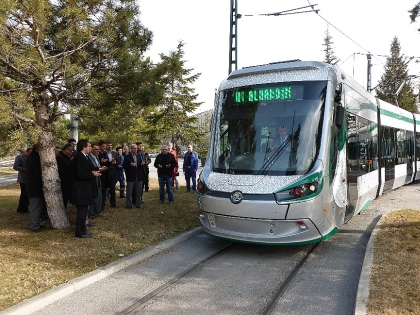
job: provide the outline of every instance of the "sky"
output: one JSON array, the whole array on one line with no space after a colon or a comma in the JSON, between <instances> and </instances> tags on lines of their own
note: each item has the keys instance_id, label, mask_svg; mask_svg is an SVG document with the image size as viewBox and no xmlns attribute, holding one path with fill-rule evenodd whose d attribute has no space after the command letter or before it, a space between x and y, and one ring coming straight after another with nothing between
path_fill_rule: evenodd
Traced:
<instances>
[{"instance_id":1,"label":"sky","mask_svg":"<svg viewBox=\"0 0 420 315\"><path fill-rule=\"evenodd\" d=\"M409 75L420 75L420 48L420 17L416 23L411 23L408 11L414 7L420 0L404 0L394 1L372 0L296 0L292 1L270 0L236 0L238 11L242 16L237 22L238 49L237 58L238 69L245 67L279 61L298 59L306 61L322 61L325 55L323 45L327 27L332 38L334 54L341 60L338 65L361 85L366 88L367 74L367 53L372 53L372 87L376 86L383 73L387 55L389 55L392 40L396 36L400 43L402 55L418 57L408 63ZM181 39L185 44L184 49L187 68L193 69L192 73L201 73L200 77L192 86L198 95L197 102L204 102L196 112L212 109L214 105L214 92L228 75L229 66L230 20L230 0L138 0L141 13L140 19L143 25L154 33L152 48L146 53L155 63L160 61L159 54L176 50L177 44ZM258 14L273 13L308 6L310 2L319 11L319 15L313 12L279 16L262 16ZM294 12L309 10L305 8Z\"/></svg>"}]
</instances>

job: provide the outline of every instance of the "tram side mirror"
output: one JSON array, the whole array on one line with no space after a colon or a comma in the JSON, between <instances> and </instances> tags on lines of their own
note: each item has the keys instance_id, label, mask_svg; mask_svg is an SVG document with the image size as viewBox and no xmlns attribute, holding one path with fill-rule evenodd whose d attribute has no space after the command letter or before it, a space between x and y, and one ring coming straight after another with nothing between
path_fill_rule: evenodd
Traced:
<instances>
[{"instance_id":1,"label":"tram side mirror","mask_svg":"<svg viewBox=\"0 0 420 315\"><path fill-rule=\"evenodd\" d=\"M339 82L336 86L334 98L334 102L339 103L341 103L342 93L342 84L340 83Z\"/></svg>"},{"instance_id":2,"label":"tram side mirror","mask_svg":"<svg viewBox=\"0 0 420 315\"><path fill-rule=\"evenodd\" d=\"M343 106L340 105L336 107L335 112L335 124L338 129L341 129L343 124L345 112L345 110Z\"/></svg>"}]
</instances>

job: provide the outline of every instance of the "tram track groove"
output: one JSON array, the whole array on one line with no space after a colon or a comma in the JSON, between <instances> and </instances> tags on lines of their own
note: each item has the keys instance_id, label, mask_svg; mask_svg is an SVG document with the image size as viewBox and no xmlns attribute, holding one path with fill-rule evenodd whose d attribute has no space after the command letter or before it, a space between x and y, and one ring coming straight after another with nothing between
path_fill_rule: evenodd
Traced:
<instances>
[{"instance_id":1,"label":"tram track groove","mask_svg":"<svg viewBox=\"0 0 420 315\"><path fill-rule=\"evenodd\" d=\"M315 244L293 269L289 274L285 280L279 283L278 288L272 296L266 306L257 314L262 315L267 315L271 314L289 286L291 284L292 284L297 275L311 255L321 243L319 242Z\"/></svg>"},{"instance_id":2,"label":"tram track groove","mask_svg":"<svg viewBox=\"0 0 420 315\"><path fill-rule=\"evenodd\" d=\"M228 244L210 256L202 260L201 261L185 271L180 273L169 281L166 282L157 288L141 298L120 312L115 313L119 315L124 315L129 314L145 303L153 298L173 285L180 280L184 278L189 274L196 270L211 260L218 257L238 243L233 242Z\"/></svg>"}]
</instances>

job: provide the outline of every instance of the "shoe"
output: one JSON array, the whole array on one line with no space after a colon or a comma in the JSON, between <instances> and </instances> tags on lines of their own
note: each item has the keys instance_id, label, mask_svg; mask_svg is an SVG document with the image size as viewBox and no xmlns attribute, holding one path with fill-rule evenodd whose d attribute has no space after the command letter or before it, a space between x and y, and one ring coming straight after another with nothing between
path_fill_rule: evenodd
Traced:
<instances>
[{"instance_id":1,"label":"shoe","mask_svg":"<svg viewBox=\"0 0 420 315\"><path fill-rule=\"evenodd\" d=\"M123 195L118 198L126 198L126 196L123 196Z\"/></svg>"},{"instance_id":2,"label":"shoe","mask_svg":"<svg viewBox=\"0 0 420 315\"><path fill-rule=\"evenodd\" d=\"M126 209L132 209L132 206L126 206Z\"/></svg>"},{"instance_id":3,"label":"shoe","mask_svg":"<svg viewBox=\"0 0 420 315\"><path fill-rule=\"evenodd\" d=\"M46 228L45 225L40 225L41 230L42 229L45 229Z\"/></svg>"},{"instance_id":4,"label":"shoe","mask_svg":"<svg viewBox=\"0 0 420 315\"><path fill-rule=\"evenodd\" d=\"M95 219L97 217L95 216L88 216L89 219Z\"/></svg>"},{"instance_id":5,"label":"shoe","mask_svg":"<svg viewBox=\"0 0 420 315\"><path fill-rule=\"evenodd\" d=\"M103 215L104 214L100 213L95 216L97 217L103 217Z\"/></svg>"},{"instance_id":6,"label":"shoe","mask_svg":"<svg viewBox=\"0 0 420 315\"><path fill-rule=\"evenodd\" d=\"M45 231L45 227L41 227L41 225L38 229L30 230L33 232L40 232Z\"/></svg>"},{"instance_id":7,"label":"shoe","mask_svg":"<svg viewBox=\"0 0 420 315\"><path fill-rule=\"evenodd\" d=\"M96 225L95 224L88 222L90 223L84 224L88 227L92 227Z\"/></svg>"},{"instance_id":8,"label":"shoe","mask_svg":"<svg viewBox=\"0 0 420 315\"><path fill-rule=\"evenodd\" d=\"M145 189L145 192L148 192L149 190L150 189Z\"/></svg>"},{"instance_id":9,"label":"shoe","mask_svg":"<svg viewBox=\"0 0 420 315\"><path fill-rule=\"evenodd\" d=\"M187 192L190 192L190 190L187 190Z\"/></svg>"},{"instance_id":10,"label":"shoe","mask_svg":"<svg viewBox=\"0 0 420 315\"><path fill-rule=\"evenodd\" d=\"M168 203L170 204L174 204L174 202L172 201L170 202Z\"/></svg>"},{"instance_id":11,"label":"shoe","mask_svg":"<svg viewBox=\"0 0 420 315\"><path fill-rule=\"evenodd\" d=\"M141 206L137 206L136 204L136 208L141 208Z\"/></svg>"},{"instance_id":12,"label":"shoe","mask_svg":"<svg viewBox=\"0 0 420 315\"><path fill-rule=\"evenodd\" d=\"M111 205L111 208L116 208L118 206L114 205Z\"/></svg>"},{"instance_id":13,"label":"shoe","mask_svg":"<svg viewBox=\"0 0 420 315\"><path fill-rule=\"evenodd\" d=\"M160 200L159 203L162 204L165 202Z\"/></svg>"},{"instance_id":14,"label":"shoe","mask_svg":"<svg viewBox=\"0 0 420 315\"><path fill-rule=\"evenodd\" d=\"M86 234L80 235L75 235L75 237L82 238L92 238L92 235L87 233Z\"/></svg>"}]
</instances>

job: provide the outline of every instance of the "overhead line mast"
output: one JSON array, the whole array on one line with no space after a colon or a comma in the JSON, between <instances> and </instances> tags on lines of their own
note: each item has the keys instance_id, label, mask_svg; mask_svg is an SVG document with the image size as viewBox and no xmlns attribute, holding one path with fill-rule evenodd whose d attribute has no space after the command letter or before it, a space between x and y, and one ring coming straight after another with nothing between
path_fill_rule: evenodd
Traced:
<instances>
[{"instance_id":1,"label":"overhead line mast","mask_svg":"<svg viewBox=\"0 0 420 315\"><path fill-rule=\"evenodd\" d=\"M237 20L243 16L240 14L238 14L238 0L231 0L230 15L230 21L229 52L229 70L228 74L230 74L233 70L237 70L238 52L238 25ZM319 10L314 10L314 7L318 4L310 5L293 9L272 13L244 15L248 17L251 16L279 16L295 14L306 13L313 12L318 13ZM311 7L311 10L301 11L297 11Z\"/></svg>"}]
</instances>

